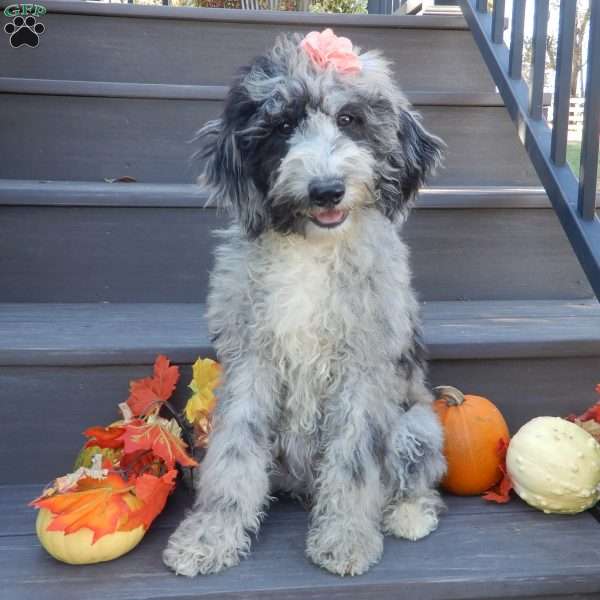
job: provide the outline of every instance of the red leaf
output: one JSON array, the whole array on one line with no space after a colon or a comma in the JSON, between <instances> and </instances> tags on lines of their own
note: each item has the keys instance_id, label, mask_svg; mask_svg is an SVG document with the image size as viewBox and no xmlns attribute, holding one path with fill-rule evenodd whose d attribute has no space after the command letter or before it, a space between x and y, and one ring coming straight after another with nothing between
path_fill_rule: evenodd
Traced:
<instances>
[{"instance_id":1,"label":"red leaf","mask_svg":"<svg viewBox=\"0 0 600 600\"><path fill-rule=\"evenodd\" d=\"M600 400L587 409L580 415L571 414L564 418L570 422L582 421L588 421L593 420L600 424ZM596 393L600 394L600 383L595 386Z\"/></svg>"},{"instance_id":2,"label":"red leaf","mask_svg":"<svg viewBox=\"0 0 600 600\"><path fill-rule=\"evenodd\" d=\"M129 482L144 473L149 473L158 476L163 472L164 464L162 460L155 456L151 450L139 450L135 452L123 455L119 462L119 467Z\"/></svg>"},{"instance_id":3,"label":"red leaf","mask_svg":"<svg viewBox=\"0 0 600 600\"><path fill-rule=\"evenodd\" d=\"M507 439L501 438L498 443L497 450L499 456L501 460L500 465L500 469L502 473L502 477L499 483L483 494L482 499L499 503L505 503L510 501L511 497L510 493L513 488L513 484L507 471L506 462L506 455L508 448L509 442Z\"/></svg>"},{"instance_id":4,"label":"red leaf","mask_svg":"<svg viewBox=\"0 0 600 600\"><path fill-rule=\"evenodd\" d=\"M126 401L135 417L144 416L151 412L158 411L163 403L170 398L174 390L179 377L179 370L177 366L170 366L169 359L162 355L158 355L154 364L154 371L152 377L130 381L130 395Z\"/></svg>"},{"instance_id":5,"label":"red leaf","mask_svg":"<svg viewBox=\"0 0 600 600\"><path fill-rule=\"evenodd\" d=\"M123 441L119 439L126 429L118 426L106 427L95 426L97 427L91 427L85 430L84 435L91 439L84 445L87 447L97 446L103 448L110 448L115 449L123 447Z\"/></svg>"},{"instance_id":6,"label":"red leaf","mask_svg":"<svg viewBox=\"0 0 600 600\"><path fill-rule=\"evenodd\" d=\"M167 427L169 423L165 418L149 423L139 419L128 423L122 438L124 445L124 452L128 454L141 450L151 450L158 457L164 461L168 469L173 469L176 463L182 466L197 466L197 462L186 453L186 444L177 436L172 433Z\"/></svg>"},{"instance_id":7,"label":"red leaf","mask_svg":"<svg viewBox=\"0 0 600 600\"><path fill-rule=\"evenodd\" d=\"M578 417L578 420L583 421L593 420L600 423L600 401L590 407L583 413Z\"/></svg>"},{"instance_id":8,"label":"red leaf","mask_svg":"<svg viewBox=\"0 0 600 600\"><path fill-rule=\"evenodd\" d=\"M135 479L134 487L134 491L137 498L142 501L143 506L133 513L122 530L131 530L143 525L147 529L164 508L168 497L175 487L175 479L178 472L174 469L169 471L160 478L150 474L146 473Z\"/></svg>"}]
</instances>

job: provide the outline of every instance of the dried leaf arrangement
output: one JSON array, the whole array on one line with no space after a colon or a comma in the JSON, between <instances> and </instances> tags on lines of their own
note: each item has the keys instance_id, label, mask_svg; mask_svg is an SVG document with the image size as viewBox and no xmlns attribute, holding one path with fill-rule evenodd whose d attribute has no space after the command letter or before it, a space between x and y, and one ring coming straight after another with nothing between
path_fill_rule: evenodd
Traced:
<instances>
[{"instance_id":1,"label":"dried leaf arrangement","mask_svg":"<svg viewBox=\"0 0 600 600\"><path fill-rule=\"evenodd\" d=\"M123 418L106 427L94 426L83 432L88 439L76 460L73 472L56 479L30 505L39 509L36 528L40 541L46 550L57 559L74 564L85 564L110 560L126 553L138 544L156 517L160 514L176 485L177 467L192 468L199 464L190 454L193 447L206 447L211 427L211 419L217 400L214 392L221 380L221 366L213 360L199 358L193 366L193 377L189 387L192 393L182 414L169 402L180 376L179 369L164 356L160 355L155 360L152 376L130 382L129 398L118 406Z\"/></svg>"}]
</instances>

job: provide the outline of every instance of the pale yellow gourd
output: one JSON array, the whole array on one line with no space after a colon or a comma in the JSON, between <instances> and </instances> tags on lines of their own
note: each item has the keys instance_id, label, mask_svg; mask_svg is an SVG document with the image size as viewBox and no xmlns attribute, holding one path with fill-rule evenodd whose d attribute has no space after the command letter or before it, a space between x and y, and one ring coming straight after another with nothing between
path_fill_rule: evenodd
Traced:
<instances>
[{"instance_id":1,"label":"pale yellow gourd","mask_svg":"<svg viewBox=\"0 0 600 600\"><path fill-rule=\"evenodd\" d=\"M118 531L103 536L94 543L92 529L83 528L73 533L67 534L61 531L46 531L54 515L47 509L43 508L39 510L36 522L36 531L41 544L49 554L58 560L71 564L90 564L107 561L120 557L134 548L142 539L146 531L142 525L131 531Z\"/></svg>"},{"instance_id":2,"label":"pale yellow gourd","mask_svg":"<svg viewBox=\"0 0 600 600\"><path fill-rule=\"evenodd\" d=\"M527 423L513 436L508 449L506 460L508 473L512 480L516 493L528 504L547 513L579 513L593 506L599 499L598 487L600 483L600 445L591 435L575 424L558 417L537 417Z\"/></svg>"}]
</instances>

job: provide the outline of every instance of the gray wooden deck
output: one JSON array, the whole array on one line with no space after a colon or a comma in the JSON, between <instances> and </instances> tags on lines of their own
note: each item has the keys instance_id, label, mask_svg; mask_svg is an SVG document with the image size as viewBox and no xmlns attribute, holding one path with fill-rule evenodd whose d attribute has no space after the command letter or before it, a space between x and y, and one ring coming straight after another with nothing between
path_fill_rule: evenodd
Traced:
<instances>
[{"instance_id":1,"label":"gray wooden deck","mask_svg":"<svg viewBox=\"0 0 600 600\"><path fill-rule=\"evenodd\" d=\"M600 592L600 525L591 512L573 516L549 516L529 508L519 500L500 506L487 503L479 498L447 497L448 510L437 531L423 541L413 542L386 538L384 559L367 574L356 578L340 578L313 566L303 555L308 516L297 504L284 500L272 506L249 558L236 567L222 574L192 579L175 576L162 565L159 553L191 498L186 490L179 491L139 546L128 555L114 562L89 566L70 566L57 562L42 550L32 529L36 513L25 504L39 492L40 486L27 485L0 488L0 598L8 600L96 600L103 598L114 600L186 599L285 600L408 600L520 598L595 598Z\"/></svg>"}]
</instances>

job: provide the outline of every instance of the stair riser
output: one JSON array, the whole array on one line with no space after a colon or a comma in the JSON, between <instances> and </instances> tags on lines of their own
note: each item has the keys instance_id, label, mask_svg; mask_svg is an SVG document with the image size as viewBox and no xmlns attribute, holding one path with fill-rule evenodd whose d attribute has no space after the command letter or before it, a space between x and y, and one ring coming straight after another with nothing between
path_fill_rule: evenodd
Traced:
<instances>
[{"instance_id":1,"label":"stair riser","mask_svg":"<svg viewBox=\"0 0 600 600\"><path fill-rule=\"evenodd\" d=\"M0 74L9 77L160 83L199 84L227 84L235 72L253 58L271 47L277 35L282 32L305 32L325 28L325 24L252 23L110 17L63 14L53 14L51 10L43 19L46 30L40 44L41 52L0 52ZM399 81L405 89L425 91L494 91L494 86L469 31L357 27L339 27L334 23L335 32L350 37L354 43L366 49L379 48L395 65L394 69Z\"/></svg>"},{"instance_id":2,"label":"stair riser","mask_svg":"<svg viewBox=\"0 0 600 600\"><path fill-rule=\"evenodd\" d=\"M215 239L211 231L226 224L227 218L211 209L177 208L14 207L6 206L0 213L0 302L204 302ZM588 298L592 294L551 209L415 209L404 229L405 237L411 247L415 285L423 300L548 299Z\"/></svg>"},{"instance_id":3,"label":"stair riser","mask_svg":"<svg viewBox=\"0 0 600 600\"><path fill-rule=\"evenodd\" d=\"M150 365L132 366L67 367L0 367L0 387L6 400L4 408L3 443L0 447L0 479L4 484L31 483L49 480L70 470L76 455L85 440L81 434L86 427L97 424L107 424L119 418L115 404L126 399L129 379L147 376L151 369ZM432 385L453 384L468 392L482 394L492 399L504 414L512 432L529 419L539 415L561 415L580 411L595 401L594 386L598 378L598 357L551 359L432 361L430 380ZM190 393L185 387L190 378L191 371L188 364L183 370L175 401L180 407ZM28 465L23 469L15 468L15 465Z\"/></svg>"},{"instance_id":4,"label":"stair riser","mask_svg":"<svg viewBox=\"0 0 600 600\"><path fill-rule=\"evenodd\" d=\"M28 160L7 159L0 164L0 177L18 179L84 180L95 181L129 175L141 182L187 183L195 181L201 164L190 161L195 147L190 140L203 123L221 114L222 102L218 100L187 100L116 98L14 94L1 94L3 109L0 115L0 157L24 157ZM539 185L539 181L515 133L513 124L503 107L419 106L426 127L441 137L448 145L444 167L431 182L437 185L463 186L468 185ZM27 120L16 119L14 115L27 115Z\"/></svg>"}]
</instances>

